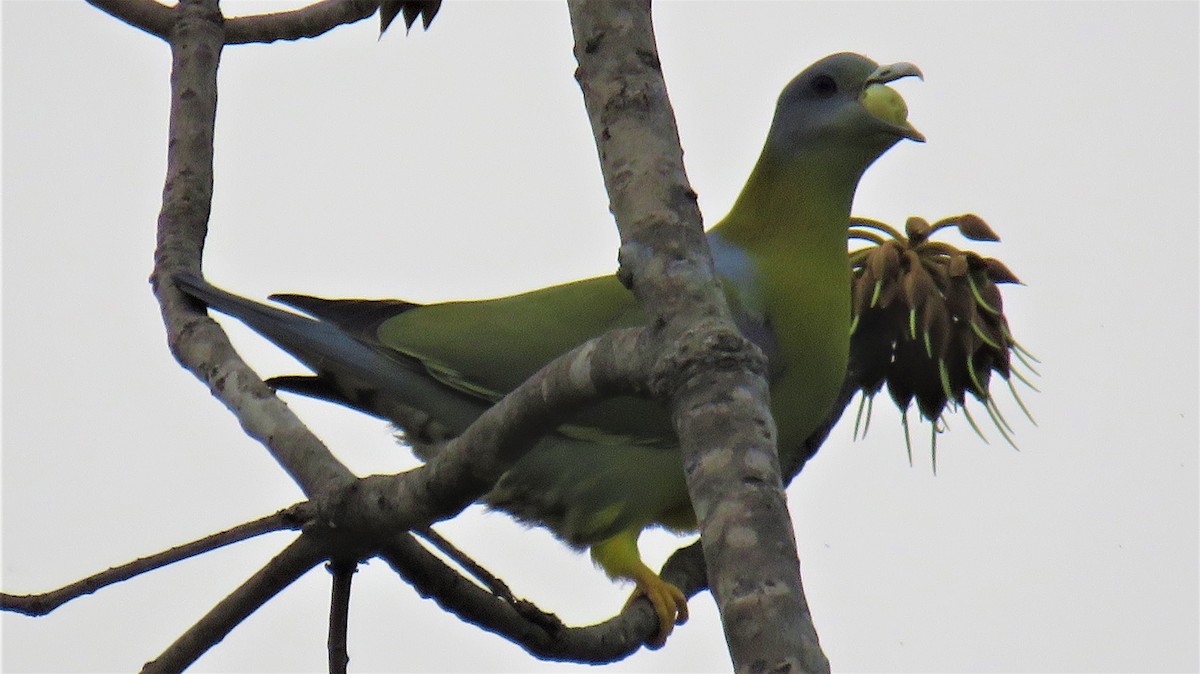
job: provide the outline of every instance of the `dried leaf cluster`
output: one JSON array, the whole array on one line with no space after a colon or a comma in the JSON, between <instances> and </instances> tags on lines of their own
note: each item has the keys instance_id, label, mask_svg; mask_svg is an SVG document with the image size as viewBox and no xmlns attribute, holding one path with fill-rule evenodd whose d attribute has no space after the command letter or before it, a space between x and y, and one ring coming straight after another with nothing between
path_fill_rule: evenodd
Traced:
<instances>
[{"instance_id":1,"label":"dried leaf cluster","mask_svg":"<svg viewBox=\"0 0 1200 674\"><path fill-rule=\"evenodd\" d=\"M908 438L907 410L915 400L920 416L934 423L931 446L936 471L936 435L944 425L946 410L961 409L976 433L984 437L965 404L968 393L981 403L1003 438L1012 445L1011 429L988 390L993 372L1006 381L1021 411L1030 416L1012 384L1013 377L1036 390L1026 377L1013 368L1012 356L1034 375L1036 359L1015 340L1005 315L999 285L1021 282L1001 261L932 238L938 232L952 227L969 241L998 242L1000 237L977 215L967 214L942 219L932 224L920 217L909 217L902 232L887 223L856 217L851 220L850 239L867 241L869 245L851 252L852 294L851 379L863 396L856 425L857 434L863 411L884 386L903 415L906 442Z\"/></svg>"}]
</instances>

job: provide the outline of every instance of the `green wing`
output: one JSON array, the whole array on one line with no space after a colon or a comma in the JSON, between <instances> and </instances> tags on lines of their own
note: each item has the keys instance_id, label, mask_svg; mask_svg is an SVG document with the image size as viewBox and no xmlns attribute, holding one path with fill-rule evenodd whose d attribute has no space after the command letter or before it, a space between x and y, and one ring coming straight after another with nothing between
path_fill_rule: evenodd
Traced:
<instances>
[{"instance_id":1,"label":"green wing","mask_svg":"<svg viewBox=\"0 0 1200 674\"><path fill-rule=\"evenodd\" d=\"M419 361L433 378L452 388L491 401L498 400L554 358L611 329L644 325L645 316L631 293L612 275L579 281L497 299L415 306L381 323L376 332L380 345ZM601 403L585 411L559 430L578 439L639 444L669 444L673 434L663 406L624 396Z\"/></svg>"}]
</instances>

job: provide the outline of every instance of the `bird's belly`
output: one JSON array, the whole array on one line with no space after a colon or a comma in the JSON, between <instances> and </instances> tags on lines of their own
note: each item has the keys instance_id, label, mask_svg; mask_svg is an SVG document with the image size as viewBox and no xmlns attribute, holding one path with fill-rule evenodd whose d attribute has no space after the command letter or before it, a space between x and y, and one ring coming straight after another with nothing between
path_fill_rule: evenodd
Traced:
<instances>
[{"instance_id":1,"label":"bird's belly","mask_svg":"<svg viewBox=\"0 0 1200 674\"><path fill-rule=\"evenodd\" d=\"M678 448L600 443L569 438L556 434L545 439L505 473L485 499L489 506L506 511L525 523L544 525L573 546L583 546L605 539L627 529L661 525L676 530L695 529L695 519L688 495Z\"/></svg>"},{"instance_id":2,"label":"bird's belly","mask_svg":"<svg viewBox=\"0 0 1200 674\"><path fill-rule=\"evenodd\" d=\"M781 308L773 314L775 330L780 334L778 351L771 364L771 407L778 431L778 450L785 465L801 449L805 440L828 416L844 382L849 352L850 307L849 302L849 273L842 277L839 266L833 280L810 281L798 288L786 299L780 298L775 305Z\"/></svg>"}]
</instances>

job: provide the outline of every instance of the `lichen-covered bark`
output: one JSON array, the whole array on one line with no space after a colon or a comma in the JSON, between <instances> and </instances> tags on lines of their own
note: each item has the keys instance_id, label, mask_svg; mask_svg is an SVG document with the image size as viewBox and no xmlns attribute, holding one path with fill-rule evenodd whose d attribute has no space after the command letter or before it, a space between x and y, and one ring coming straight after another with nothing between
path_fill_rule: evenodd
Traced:
<instances>
[{"instance_id":1,"label":"lichen-covered bark","mask_svg":"<svg viewBox=\"0 0 1200 674\"><path fill-rule=\"evenodd\" d=\"M699 523L710 585L719 607L736 672L803 672L828 670L803 596L798 560L777 457L762 354L734 329L714 274L694 194L684 173L678 135L658 60L648 0L576 0L569 3L576 43L577 73L594 132L612 210L621 234L621 276L653 319L652 343L658 352L653 390L670 401L683 454L689 490Z\"/></svg>"},{"instance_id":2,"label":"lichen-covered bark","mask_svg":"<svg viewBox=\"0 0 1200 674\"><path fill-rule=\"evenodd\" d=\"M172 51L171 101L166 178L158 224L158 239L151 279L160 305L172 352L181 363L209 385L211 392L236 414L246 433L260 441L309 497L353 476L236 354L223 331L175 289L170 277L177 272L199 273L213 190L213 143L217 98L217 71L224 41L223 20L217 0L185 0L176 8L175 21L167 35Z\"/></svg>"}]
</instances>

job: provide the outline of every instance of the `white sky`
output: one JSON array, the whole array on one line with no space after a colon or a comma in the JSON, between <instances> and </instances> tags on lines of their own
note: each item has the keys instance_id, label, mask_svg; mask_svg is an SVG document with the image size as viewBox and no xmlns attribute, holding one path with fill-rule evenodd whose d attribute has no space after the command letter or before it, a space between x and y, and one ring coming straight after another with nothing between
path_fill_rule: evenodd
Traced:
<instances>
[{"instance_id":1,"label":"white sky","mask_svg":"<svg viewBox=\"0 0 1200 674\"><path fill-rule=\"evenodd\" d=\"M939 444L939 475L933 478L922 440L910 469L890 405L880 399L870 436L854 443L844 423L790 490L808 596L824 647L837 671L1198 671L1197 247L1198 3L693 3L664 3L655 10L660 49L693 180L709 223L728 208L758 152L778 91L794 73L830 51L857 50L879 61L913 60L928 78L899 84L928 145L902 144L873 166L860 188L855 213L891 221L977 211L1005 238L975 250L1001 257L1029 286L1005 288L1013 331L1043 362L1042 393L1024 395L1041 425L1035 428L1001 395L1022 451L978 440L960 418ZM36 592L279 509L300 493L214 399L169 357L148 283L165 158L168 46L78 2L3 2L3 589ZM616 241L578 88L564 4L448 2L429 33L395 31L377 43L373 19L303 43L227 48L222 59L215 200L205 271L214 282L255 298L277 291L435 300L494 296L613 270ZM280 533L103 590L39 619L3 615L4 671L130 671L148 660L289 540ZM511 644L447 616L374 561L356 575L350 646L352 671L580 671L580 666L538 663ZM441 530L525 595L577 625L606 619L628 592L546 535L473 510ZM318 569L260 611L197 664L194 671L324 671L328 576ZM322 403L290 403L353 469L365 475L413 465L382 423ZM710 596L693 599L693 618L661 651L639 653L610 671L723 671L729 665ZM299 372L286 356L232 324L233 339L264 375ZM647 556L657 565L679 542L664 534L644 537ZM228 14L254 12L263 6L229 2Z\"/></svg>"}]
</instances>

